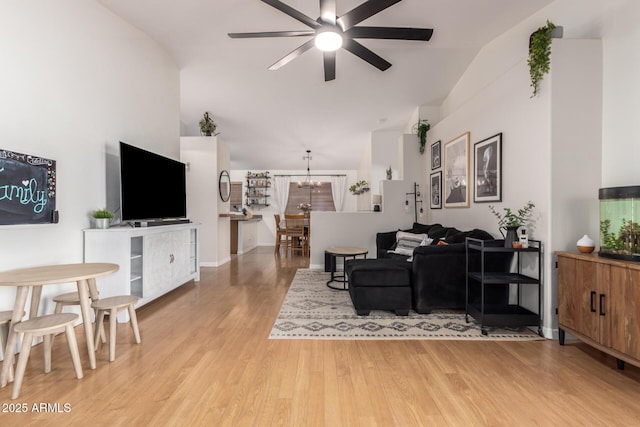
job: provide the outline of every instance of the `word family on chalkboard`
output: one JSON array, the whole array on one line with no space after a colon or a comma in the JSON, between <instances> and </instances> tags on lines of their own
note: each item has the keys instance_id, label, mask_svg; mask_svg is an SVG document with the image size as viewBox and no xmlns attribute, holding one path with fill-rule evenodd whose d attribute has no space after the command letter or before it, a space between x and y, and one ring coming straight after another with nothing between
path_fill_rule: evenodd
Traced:
<instances>
[{"instance_id":1,"label":"word family on chalkboard","mask_svg":"<svg viewBox=\"0 0 640 427\"><path fill-rule=\"evenodd\" d=\"M57 222L57 213L55 209L56 185L56 161L20 153L0 149L0 225L19 224L33 224Z\"/></svg>"}]
</instances>

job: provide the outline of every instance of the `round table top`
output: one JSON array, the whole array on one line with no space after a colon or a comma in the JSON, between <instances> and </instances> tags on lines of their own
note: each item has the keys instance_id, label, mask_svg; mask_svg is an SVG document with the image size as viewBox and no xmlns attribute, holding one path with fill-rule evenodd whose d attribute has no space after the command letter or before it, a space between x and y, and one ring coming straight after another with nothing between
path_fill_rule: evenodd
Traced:
<instances>
[{"instance_id":1,"label":"round table top","mask_svg":"<svg viewBox=\"0 0 640 427\"><path fill-rule=\"evenodd\" d=\"M368 250L366 248L356 247L345 247L337 246L335 247L331 247L325 250L329 253L336 255L352 256L359 255L363 255L368 253Z\"/></svg>"},{"instance_id":2,"label":"round table top","mask_svg":"<svg viewBox=\"0 0 640 427\"><path fill-rule=\"evenodd\" d=\"M28 286L74 282L113 273L119 270L119 265L111 263L79 263L75 264L62 264L33 267L4 271L0 272L0 286Z\"/></svg>"}]
</instances>

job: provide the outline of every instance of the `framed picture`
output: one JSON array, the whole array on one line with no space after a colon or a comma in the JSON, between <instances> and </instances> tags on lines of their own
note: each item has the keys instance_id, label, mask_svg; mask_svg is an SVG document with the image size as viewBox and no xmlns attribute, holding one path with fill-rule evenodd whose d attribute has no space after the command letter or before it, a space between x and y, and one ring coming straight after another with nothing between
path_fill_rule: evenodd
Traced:
<instances>
[{"instance_id":1,"label":"framed picture","mask_svg":"<svg viewBox=\"0 0 640 427\"><path fill-rule=\"evenodd\" d=\"M502 155L501 150L502 134L500 133L474 144L474 186L475 184L474 199L474 203L491 202L502 202Z\"/></svg>"},{"instance_id":2,"label":"framed picture","mask_svg":"<svg viewBox=\"0 0 640 427\"><path fill-rule=\"evenodd\" d=\"M444 208L469 207L469 147L470 133L466 132L450 141L445 144L444 151Z\"/></svg>"},{"instance_id":3,"label":"framed picture","mask_svg":"<svg viewBox=\"0 0 640 427\"><path fill-rule=\"evenodd\" d=\"M430 209L442 209L442 171L438 171L430 175Z\"/></svg>"},{"instance_id":4,"label":"framed picture","mask_svg":"<svg viewBox=\"0 0 640 427\"><path fill-rule=\"evenodd\" d=\"M433 170L437 169L441 167L441 141L439 140L431 145L431 170Z\"/></svg>"}]
</instances>

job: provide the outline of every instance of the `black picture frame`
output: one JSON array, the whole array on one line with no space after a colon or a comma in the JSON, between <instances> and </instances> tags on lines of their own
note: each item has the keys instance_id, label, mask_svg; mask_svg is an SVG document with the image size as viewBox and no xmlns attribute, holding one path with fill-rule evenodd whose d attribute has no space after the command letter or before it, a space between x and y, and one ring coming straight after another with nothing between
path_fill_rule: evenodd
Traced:
<instances>
[{"instance_id":1,"label":"black picture frame","mask_svg":"<svg viewBox=\"0 0 640 427\"><path fill-rule=\"evenodd\" d=\"M499 133L474 144L474 203L502 202L502 133Z\"/></svg>"},{"instance_id":2,"label":"black picture frame","mask_svg":"<svg viewBox=\"0 0 640 427\"><path fill-rule=\"evenodd\" d=\"M444 159L443 190L444 208L468 208L470 203L470 190L469 186L470 168L470 133L468 131L448 142L444 146Z\"/></svg>"},{"instance_id":3,"label":"black picture frame","mask_svg":"<svg viewBox=\"0 0 640 427\"><path fill-rule=\"evenodd\" d=\"M442 209L442 171L438 171L430 175L430 209Z\"/></svg>"},{"instance_id":4,"label":"black picture frame","mask_svg":"<svg viewBox=\"0 0 640 427\"><path fill-rule=\"evenodd\" d=\"M442 164L441 161L441 141L439 140L431 144L431 170L434 170L440 168Z\"/></svg>"}]
</instances>

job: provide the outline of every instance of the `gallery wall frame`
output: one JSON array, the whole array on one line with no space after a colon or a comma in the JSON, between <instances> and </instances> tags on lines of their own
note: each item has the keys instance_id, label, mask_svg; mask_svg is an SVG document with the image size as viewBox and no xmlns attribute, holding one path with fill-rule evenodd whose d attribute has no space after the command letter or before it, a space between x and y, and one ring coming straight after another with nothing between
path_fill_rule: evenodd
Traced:
<instances>
[{"instance_id":1,"label":"gallery wall frame","mask_svg":"<svg viewBox=\"0 0 640 427\"><path fill-rule=\"evenodd\" d=\"M474 144L474 176L473 180L474 184L474 203L497 202L502 202L502 133L499 133Z\"/></svg>"},{"instance_id":2,"label":"gallery wall frame","mask_svg":"<svg viewBox=\"0 0 640 427\"><path fill-rule=\"evenodd\" d=\"M439 140L431 144L431 170L435 170L441 167L441 141Z\"/></svg>"},{"instance_id":3,"label":"gallery wall frame","mask_svg":"<svg viewBox=\"0 0 640 427\"><path fill-rule=\"evenodd\" d=\"M442 171L431 173L430 178L430 209L442 209Z\"/></svg>"},{"instance_id":4,"label":"gallery wall frame","mask_svg":"<svg viewBox=\"0 0 640 427\"><path fill-rule=\"evenodd\" d=\"M460 208L469 207L469 189L470 139L470 132L466 132L446 143L444 147L444 176L443 195L445 208Z\"/></svg>"}]
</instances>

